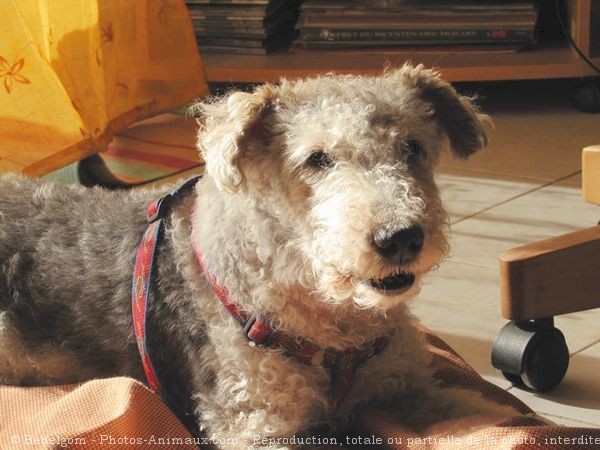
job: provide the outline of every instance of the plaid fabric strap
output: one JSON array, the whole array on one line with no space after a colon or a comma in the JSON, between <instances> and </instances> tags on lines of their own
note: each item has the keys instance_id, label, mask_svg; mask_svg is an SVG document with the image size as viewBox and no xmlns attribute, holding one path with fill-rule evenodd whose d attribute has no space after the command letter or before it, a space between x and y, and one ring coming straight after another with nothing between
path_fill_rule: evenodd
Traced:
<instances>
[{"instance_id":1,"label":"plaid fabric strap","mask_svg":"<svg viewBox=\"0 0 600 450\"><path fill-rule=\"evenodd\" d=\"M268 320L260 316L251 315L240 309L230 297L228 290L218 279L214 274L207 270L203 255L195 241L193 243L196 259L201 269L209 281L215 293L221 302L234 319L242 326L243 332L247 339L258 347L271 348L281 348L287 356L295 359L303 365L322 365L330 371L331 377L330 397L332 409L336 410L342 403L352 389L357 368L371 358L382 352L389 342L391 336L385 336L377 338L368 345L362 348L351 348L341 351L330 348L324 349L313 343L302 338L291 336L273 329L270 325Z\"/></svg>"},{"instance_id":2,"label":"plaid fabric strap","mask_svg":"<svg viewBox=\"0 0 600 450\"><path fill-rule=\"evenodd\" d=\"M375 339L367 346L361 349L354 348L343 351L338 351L330 349L325 351L324 360L324 366L330 370L331 376L331 384L330 395L333 408L338 409L350 392L354 384L356 370L371 358L381 353L387 346L392 336L383 336Z\"/></svg>"},{"instance_id":3,"label":"plaid fabric strap","mask_svg":"<svg viewBox=\"0 0 600 450\"><path fill-rule=\"evenodd\" d=\"M162 233L163 224L162 220L149 224L149 225L138 248L135 265L134 274L132 285L132 310L134 330L139 351L143 367L149 387L152 391L160 394L162 390L148 352L146 337L146 318L148 306L150 300L151 284L157 243Z\"/></svg>"},{"instance_id":4,"label":"plaid fabric strap","mask_svg":"<svg viewBox=\"0 0 600 450\"><path fill-rule=\"evenodd\" d=\"M153 201L148 208L147 219L149 224L138 247L134 269L132 284L132 311L134 331L143 367L149 388L165 398L165 392L160 383L148 350L146 320L151 298L157 248L164 234L164 221L169 211L173 199L181 193L190 189L194 186L200 177L192 177L170 193Z\"/></svg>"}]
</instances>

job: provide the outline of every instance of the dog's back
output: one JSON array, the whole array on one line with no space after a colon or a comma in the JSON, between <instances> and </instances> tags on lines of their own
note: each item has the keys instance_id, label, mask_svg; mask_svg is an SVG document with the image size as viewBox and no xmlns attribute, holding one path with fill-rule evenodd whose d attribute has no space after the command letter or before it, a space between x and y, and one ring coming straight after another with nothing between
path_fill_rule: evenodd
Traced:
<instances>
[{"instance_id":1,"label":"dog's back","mask_svg":"<svg viewBox=\"0 0 600 450\"><path fill-rule=\"evenodd\" d=\"M16 366L18 361L4 362L2 354L21 354L12 376L0 370L0 381L30 384L77 381L88 377L88 371L96 375L137 374L139 366L132 330L129 297L136 248L146 227L145 215L148 203L159 193L155 191L135 190L128 192L115 192L38 181L16 175L0 176L0 341L4 344L0 353L0 366ZM17 347L20 352L8 351L10 347ZM53 352L61 355L58 359L53 357Z\"/></svg>"}]
</instances>

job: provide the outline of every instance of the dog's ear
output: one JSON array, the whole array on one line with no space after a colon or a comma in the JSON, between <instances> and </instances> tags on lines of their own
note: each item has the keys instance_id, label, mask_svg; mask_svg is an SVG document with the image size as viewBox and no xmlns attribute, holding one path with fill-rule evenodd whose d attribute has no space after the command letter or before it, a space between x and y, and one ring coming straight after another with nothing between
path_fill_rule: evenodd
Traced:
<instances>
[{"instance_id":1,"label":"dog's ear","mask_svg":"<svg viewBox=\"0 0 600 450\"><path fill-rule=\"evenodd\" d=\"M198 104L194 108L200 115L199 121L200 127L197 142L201 155L205 162L207 174L212 177L219 188L228 192L234 192L244 185L244 175L240 167L240 160L253 146L260 145L260 136L264 133L263 126L275 96L275 89L268 85L264 85L251 93L236 91L216 100Z\"/></svg>"},{"instance_id":2,"label":"dog's ear","mask_svg":"<svg viewBox=\"0 0 600 450\"><path fill-rule=\"evenodd\" d=\"M407 65L401 69L402 73L418 90L418 95L425 101L431 104L434 116L446 133L449 139L452 151L458 158L465 159L475 152L485 147L489 141L484 125L492 123L488 116L480 113L472 98L460 95L449 83L441 79L439 72L424 68L423 64L413 67Z\"/></svg>"}]
</instances>

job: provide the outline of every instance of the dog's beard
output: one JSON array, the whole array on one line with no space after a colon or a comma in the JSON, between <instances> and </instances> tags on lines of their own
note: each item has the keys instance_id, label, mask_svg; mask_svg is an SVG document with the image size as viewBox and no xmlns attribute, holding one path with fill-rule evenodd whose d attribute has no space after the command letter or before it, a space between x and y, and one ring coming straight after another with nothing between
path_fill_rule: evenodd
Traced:
<instances>
[{"instance_id":1,"label":"dog's beard","mask_svg":"<svg viewBox=\"0 0 600 450\"><path fill-rule=\"evenodd\" d=\"M341 275L336 270L331 270L322 273L318 283L318 290L327 302L339 307L344 307L349 305L361 309L374 309L385 311L393 308L399 304L407 301L417 295L420 290L423 274L414 274L410 285L404 289L400 289L393 291L388 291L376 288L372 285L372 279L366 280L354 277Z\"/></svg>"},{"instance_id":2,"label":"dog's beard","mask_svg":"<svg viewBox=\"0 0 600 450\"><path fill-rule=\"evenodd\" d=\"M371 278L367 279L355 276L341 274L332 267L321 272L317 284L317 290L325 301L337 307L355 307L361 309L375 309L386 311L413 298L419 293L424 273L405 271L402 276L410 277L410 280L397 289L390 289L375 286L376 282L395 276L387 275L381 278Z\"/></svg>"},{"instance_id":3,"label":"dog's beard","mask_svg":"<svg viewBox=\"0 0 600 450\"><path fill-rule=\"evenodd\" d=\"M387 265L375 254L366 252L356 257L351 267L347 260L340 264L325 258L318 258L314 268L317 290L325 302L341 308L350 306L361 309L373 309L385 312L415 297L420 291L423 279L426 274L438 266L449 250L445 237L441 232L430 235L419 256L414 263L400 267Z\"/></svg>"}]
</instances>

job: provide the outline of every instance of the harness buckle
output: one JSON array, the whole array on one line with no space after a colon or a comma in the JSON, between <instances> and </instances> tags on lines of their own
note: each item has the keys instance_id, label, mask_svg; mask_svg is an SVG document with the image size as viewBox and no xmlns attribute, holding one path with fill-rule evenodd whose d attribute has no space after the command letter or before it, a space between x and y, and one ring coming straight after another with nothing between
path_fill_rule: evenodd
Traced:
<instances>
[{"instance_id":1,"label":"harness buckle","mask_svg":"<svg viewBox=\"0 0 600 450\"><path fill-rule=\"evenodd\" d=\"M155 200L149 205L147 215L147 219L148 223L152 223L159 219L164 218L168 212L170 208L172 200L172 194L167 194L161 197L160 197Z\"/></svg>"},{"instance_id":2,"label":"harness buckle","mask_svg":"<svg viewBox=\"0 0 600 450\"><path fill-rule=\"evenodd\" d=\"M260 347L268 345L268 341L271 336L272 330L268 323L258 316L252 315L247 321L243 329L243 333L246 338L251 342Z\"/></svg>"}]
</instances>

